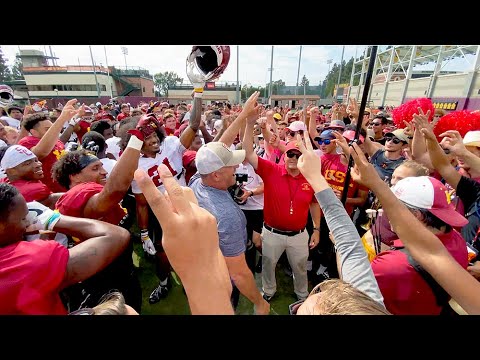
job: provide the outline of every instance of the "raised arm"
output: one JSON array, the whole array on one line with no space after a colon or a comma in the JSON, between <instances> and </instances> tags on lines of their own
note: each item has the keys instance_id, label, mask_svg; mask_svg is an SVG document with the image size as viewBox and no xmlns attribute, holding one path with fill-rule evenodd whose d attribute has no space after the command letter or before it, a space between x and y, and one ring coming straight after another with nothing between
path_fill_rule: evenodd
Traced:
<instances>
[{"instance_id":1,"label":"raised arm","mask_svg":"<svg viewBox=\"0 0 480 360\"><path fill-rule=\"evenodd\" d=\"M480 291L480 283L458 264L450 254L438 237L428 230L396 197L387 184L380 179L373 167L366 159L358 145L354 143L351 152L356 164L352 177L358 182L363 184L371 189L380 201L385 212L388 217L393 229L413 257L439 284L462 307L470 314L480 314L480 299L477 295Z\"/></svg>"},{"instance_id":2,"label":"raised arm","mask_svg":"<svg viewBox=\"0 0 480 360\"><path fill-rule=\"evenodd\" d=\"M122 200L129 188L133 179L134 172L137 168L140 155L140 150L144 142L136 136L132 135L126 148L113 168L102 191L90 198L86 205L84 212L85 217L96 218L106 215L110 210L114 204L118 204Z\"/></svg>"},{"instance_id":3,"label":"raised arm","mask_svg":"<svg viewBox=\"0 0 480 360\"><path fill-rule=\"evenodd\" d=\"M461 177L461 176L450 163L450 162L437 140L433 132L432 127L428 125L427 115L415 114L413 121L417 130L420 131L426 141L428 153L434 168L436 169L449 185L456 189Z\"/></svg>"},{"instance_id":4,"label":"raised arm","mask_svg":"<svg viewBox=\"0 0 480 360\"><path fill-rule=\"evenodd\" d=\"M59 138L59 134L63 128L63 125L77 114L78 110L75 109L74 105L77 101L77 99L70 99L67 103L62 110L62 112L58 118L53 124L47 131L41 139L38 144L34 146L31 150L37 157L40 161L41 160L50 154L56 143Z\"/></svg>"},{"instance_id":5,"label":"raised arm","mask_svg":"<svg viewBox=\"0 0 480 360\"><path fill-rule=\"evenodd\" d=\"M126 247L130 238L129 232L121 227L109 224L105 222L89 219L71 217L62 215L54 227L54 231L76 237L84 241L69 250L69 258L65 278L62 284L62 288L72 285L85 280L100 271L113 261Z\"/></svg>"},{"instance_id":6,"label":"raised arm","mask_svg":"<svg viewBox=\"0 0 480 360\"><path fill-rule=\"evenodd\" d=\"M259 91L255 91L250 97L245 104L244 108L241 112L245 111L251 115L247 117L245 132L243 142L243 148L246 152L246 158L255 170L257 169L258 165L258 157L253 148L253 137L254 125L256 122L256 116L253 116L258 109L259 105L256 105L256 101L259 95Z\"/></svg>"},{"instance_id":7,"label":"raised arm","mask_svg":"<svg viewBox=\"0 0 480 360\"><path fill-rule=\"evenodd\" d=\"M168 198L158 191L152 181L143 170L136 170L135 179L156 216L163 230L162 245L173 268L180 278L185 289L192 314L223 314L230 315L234 314L230 299L232 288L227 266L219 247L219 240L216 221L213 215L198 206L196 199L191 189L180 187L166 166L162 164L158 169L159 174L169 196ZM198 237L199 232L202 236Z\"/></svg>"},{"instance_id":8,"label":"raised arm","mask_svg":"<svg viewBox=\"0 0 480 360\"><path fill-rule=\"evenodd\" d=\"M357 231L350 218L346 212L344 206L336 196L321 173L321 163L317 155L313 152L313 148L309 138L305 136L305 146L297 134L297 143L302 154L298 161L298 168L313 188L317 199L329 228L335 239L335 247L340 258L342 279L358 289L364 292L377 302L383 304L383 298L380 292L369 261Z\"/></svg>"},{"instance_id":9,"label":"raised arm","mask_svg":"<svg viewBox=\"0 0 480 360\"><path fill-rule=\"evenodd\" d=\"M180 137L180 141L183 146L187 149L190 147L198 132L200 125L201 120L202 106L203 88L195 88L194 93L194 97L193 106L191 110L191 115L189 121L189 126L185 129Z\"/></svg>"}]
</instances>

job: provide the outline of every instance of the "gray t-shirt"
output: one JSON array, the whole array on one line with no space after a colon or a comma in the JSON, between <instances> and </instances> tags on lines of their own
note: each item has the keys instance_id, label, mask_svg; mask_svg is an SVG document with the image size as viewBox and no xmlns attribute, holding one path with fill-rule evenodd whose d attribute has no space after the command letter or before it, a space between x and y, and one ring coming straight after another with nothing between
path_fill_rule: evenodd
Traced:
<instances>
[{"instance_id":1,"label":"gray t-shirt","mask_svg":"<svg viewBox=\"0 0 480 360\"><path fill-rule=\"evenodd\" d=\"M380 149L374 153L370 160L370 161L381 178L383 180L388 179L386 180L390 181L394 171L399 165L405 161L405 159L403 156L398 159L394 160L387 159L385 156L385 150Z\"/></svg>"},{"instance_id":2,"label":"gray t-shirt","mask_svg":"<svg viewBox=\"0 0 480 360\"><path fill-rule=\"evenodd\" d=\"M225 257L232 257L240 255L245 252L247 242L246 219L244 214L237 204L235 203L227 190L220 190L203 184L198 173L190 178L189 186L193 191L198 201L199 206L207 210L216 218L217 222L220 249Z\"/></svg>"},{"instance_id":3,"label":"gray t-shirt","mask_svg":"<svg viewBox=\"0 0 480 360\"><path fill-rule=\"evenodd\" d=\"M335 246L340 258L342 279L357 289L364 292L374 300L384 305L383 298L374 275L367 255L357 231L340 200L339 201L331 188L315 193L315 196L322 210L329 228L335 239Z\"/></svg>"}]
</instances>

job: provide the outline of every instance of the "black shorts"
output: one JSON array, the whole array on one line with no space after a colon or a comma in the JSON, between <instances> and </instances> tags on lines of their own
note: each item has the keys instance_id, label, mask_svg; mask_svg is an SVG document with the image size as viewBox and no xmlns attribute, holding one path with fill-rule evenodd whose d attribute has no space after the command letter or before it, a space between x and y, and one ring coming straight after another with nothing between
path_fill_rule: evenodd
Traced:
<instances>
[{"instance_id":1,"label":"black shorts","mask_svg":"<svg viewBox=\"0 0 480 360\"><path fill-rule=\"evenodd\" d=\"M253 236L253 231L254 231L261 234L263 226L264 217L263 212L263 210L245 210L241 209L245 215L247 223L247 237L250 241L251 240Z\"/></svg>"}]
</instances>

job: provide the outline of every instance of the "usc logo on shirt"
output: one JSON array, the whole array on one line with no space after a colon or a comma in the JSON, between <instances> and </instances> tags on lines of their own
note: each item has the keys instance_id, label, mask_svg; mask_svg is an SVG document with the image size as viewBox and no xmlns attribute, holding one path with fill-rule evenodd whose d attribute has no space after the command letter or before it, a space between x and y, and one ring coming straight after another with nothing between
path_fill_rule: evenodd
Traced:
<instances>
[{"instance_id":1,"label":"usc logo on shirt","mask_svg":"<svg viewBox=\"0 0 480 360\"><path fill-rule=\"evenodd\" d=\"M311 189L311 188L310 184L306 183L302 183L301 186L301 190L304 191L310 191Z\"/></svg>"},{"instance_id":2,"label":"usc logo on shirt","mask_svg":"<svg viewBox=\"0 0 480 360\"><path fill-rule=\"evenodd\" d=\"M53 153L56 157L57 161L58 160L65 154L66 154L66 151L64 150L54 150Z\"/></svg>"}]
</instances>

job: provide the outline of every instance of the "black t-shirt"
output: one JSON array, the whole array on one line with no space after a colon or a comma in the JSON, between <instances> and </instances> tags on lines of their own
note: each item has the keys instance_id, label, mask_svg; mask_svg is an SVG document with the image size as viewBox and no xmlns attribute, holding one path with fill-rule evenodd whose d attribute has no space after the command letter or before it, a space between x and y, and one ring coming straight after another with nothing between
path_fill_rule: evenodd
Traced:
<instances>
[{"instance_id":1,"label":"black t-shirt","mask_svg":"<svg viewBox=\"0 0 480 360\"><path fill-rule=\"evenodd\" d=\"M472 244L473 240L474 240L480 225L480 183L463 175L459 182L456 191L456 195L463 201L465 212L464 216L468 219L469 223L461 229L461 234L468 243ZM480 251L480 242L476 241L475 247Z\"/></svg>"}]
</instances>

